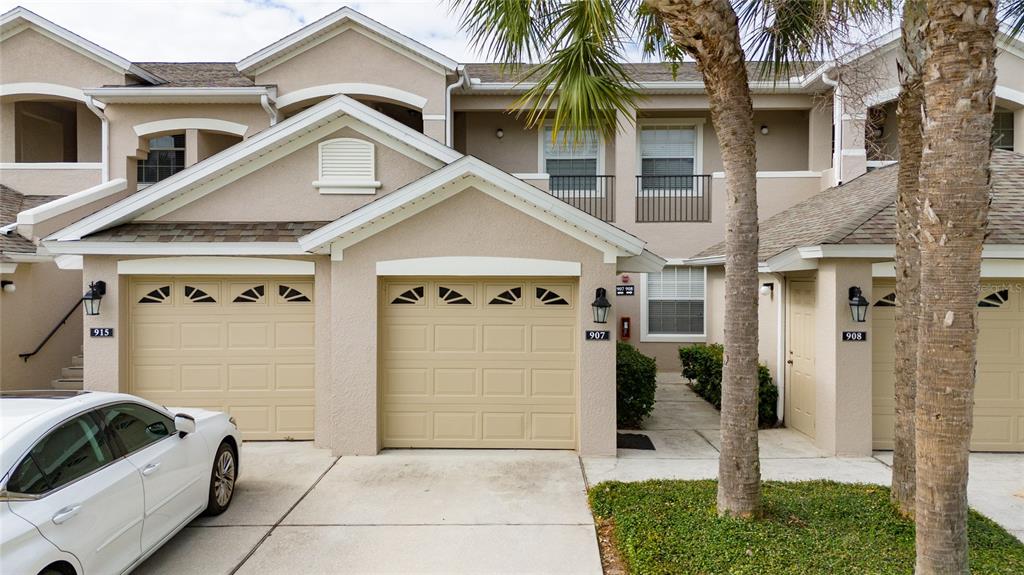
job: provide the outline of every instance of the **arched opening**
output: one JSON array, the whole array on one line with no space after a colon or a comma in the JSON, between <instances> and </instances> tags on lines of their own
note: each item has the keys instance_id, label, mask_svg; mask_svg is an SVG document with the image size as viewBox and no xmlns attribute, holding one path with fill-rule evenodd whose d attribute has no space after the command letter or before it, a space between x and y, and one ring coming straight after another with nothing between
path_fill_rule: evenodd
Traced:
<instances>
[{"instance_id":1,"label":"arched opening","mask_svg":"<svg viewBox=\"0 0 1024 575\"><path fill-rule=\"evenodd\" d=\"M81 102L42 95L5 96L0 104L5 125L13 126L13 130L4 130L1 162L30 164L43 163L93 163L102 161L102 129L100 119Z\"/></svg>"},{"instance_id":2,"label":"arched opening","mask_svg":"<svg viewBox=\"0 0 1024 575\"><path fill-rule=\"evenodd\" d=\"M140 135L138 151L135 157L135 168L138 186L144 187L163 180L242 141L242 137L233 133L226 133L222 131L190 128L186 129L170 130Z\"/></svg>"}]
</instances>

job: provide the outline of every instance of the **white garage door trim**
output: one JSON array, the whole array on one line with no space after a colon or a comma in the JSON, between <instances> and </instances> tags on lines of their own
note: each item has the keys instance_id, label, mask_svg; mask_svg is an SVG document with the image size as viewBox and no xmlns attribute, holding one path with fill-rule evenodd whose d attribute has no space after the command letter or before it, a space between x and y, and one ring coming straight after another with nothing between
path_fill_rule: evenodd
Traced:
<instances>
[{"instance_id":1,"label":"white garage door trim","mask_svg":"<svg viewBox=\"0 0 1024 575\"><path fill-rule=\"evenodd\" d=\"M486 257L460 257L436 257L381 261L376 264L376 272L378 276L466 276L491 277L508 276L520 277L533 276L564 276L579 277L581 273L581 264L577 262L520 258Z\"/></svg>"},{"instance_id":2,"label":"white garage door trim","mask_svg":"<svg viewBox=\"0 0 1024 575\"><path fill-rule=\"evenodd\" d=\"M315 272L315 264L311 261L267 258L200 256L181 256L177 257L148 258L117 261L118 275L211 275L278 276L301 275L312 276Z\"/></svg>"}]
</instances>

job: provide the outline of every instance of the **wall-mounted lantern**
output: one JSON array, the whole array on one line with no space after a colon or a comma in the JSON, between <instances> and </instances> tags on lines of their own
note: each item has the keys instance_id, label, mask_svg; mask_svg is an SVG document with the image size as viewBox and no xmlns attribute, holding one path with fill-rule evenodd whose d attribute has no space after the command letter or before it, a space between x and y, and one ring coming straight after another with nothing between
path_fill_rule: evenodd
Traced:
<instances>
[{"instance_id":1,"label":"wall-mounted lantern","mask_svg":"<svg viewBox=\"0 0 1024 575\"><path fill-rule=\"evenodd\" d=\"M2 291L8 293L14 293L16 290L16 286L14 280L2 280L0 283L0 288L2 288Z\"/></svg>"},{"instance_id":2,"label":"wall-mounted lantern","mask_svg":"<svg viewBox=\"0 0 1024 575\"><path fill-rule=\"evenodd\" d=\"M867 299L862 294L861 288L857 286L853 286L849 288L849 303L853 320L854 322L861 323L865 322L869 303Z\"/></svg>"},{"instance_id":3,"label":"wall-mounted lantern","mask_svg":"<svg viewBox=\"0 0 1024 575\"><path fill-rule=\"evenodd\" d=\"M596 288L596 295L595 300L592 304L594 322L603 324L607 322L608 315L611 305L607 298L607 293L605 288Z\"/></svg>"},{"instance_id":4,"label":"wall-mounted lantern","mask_svg":"<svg viewBox=\"0 0 1024 575\"><path fill-rule=\"evenodd\" d=\"M101 281L90 282L89 289L84 295L82 300L86 315L93 316L99 316L101 301L106 292L106 286L105 281Z\"/></svg>"},{"instance_id":5,"label":"wall-mounted lantern","mask_svg":"<svg viewBox=\"0 0 1024 575\"><path fill-rule=\"evenodd\" d=\"M502 128L498 128L497 130L496 128L495 134L496 138L500 140L504 137L504 131Z\"/></svg>"},{"instance_id":6,"label":"wall-mounted lantern","mask_svg":"<svg viewBox=\"0 0 1024 575\"><path fill-rule=\"evenodd\" d=\"M774 283L769 282L767 283L763 283L759 289L760 295L765 296L774 296Z\"/></svg>"}]
</instances>

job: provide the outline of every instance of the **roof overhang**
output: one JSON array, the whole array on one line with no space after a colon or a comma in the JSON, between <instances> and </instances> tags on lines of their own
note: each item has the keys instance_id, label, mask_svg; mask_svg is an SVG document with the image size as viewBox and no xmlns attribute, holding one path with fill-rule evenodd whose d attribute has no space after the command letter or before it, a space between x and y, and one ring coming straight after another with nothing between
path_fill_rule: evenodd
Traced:
<instances>
[{"instance_id":1,"label":"roof overhang","mask_svg":"<svg viewBox=\"0 0 1024 575\"><path fill-rule=\"evenodd\" d=\"M71 255L140 255L163 256L268 256L309 255L295 242L129 242L107 241L62 241L46 240L42 243L50 254Z\"/></svg>"},{"instance_id":2,"label":"roof overhang","mask_svg":"<svg viewBox=\"0 0 1024 575\"><path fill-rule=\"evenodd\" d=\"M253 75L313 46L323 39L343 30L346 25L355 25L393 44L409 55L452 73L456 72L459 66L456 61L348 7L344 7L246 57L237 63L236 67L242 74Z\"/></svg>"},{"instance_id":3,"label":"roof overhang","mask_svg":"<svg viewBox=\"0 0 1024 575\"><path fill-rule=\"evenodd\" d=\"M151 104L210 103L231 103L240 104L244 103L261 104L264 98L269 98L270 102L274 102L276 95L276 87L265 86L247 87L154 87L111 87L95 88L84 90L84 94L106 104L134 104L138 103Z\"/></svg>"},{"instance_id":4,"label":"roof overhang","mask_svg":"<svg viewBox=\"0 0 1024 575\"><path fill-rule=\"evenodd\" d=\"M30 28L74 51L79 53L117 72L132 75L152 84L164 83L163 79L145 70L122 57L44 18L25 8L18 6L0 16L0 42L26 29Z\"/></svg>"}]
</instances>

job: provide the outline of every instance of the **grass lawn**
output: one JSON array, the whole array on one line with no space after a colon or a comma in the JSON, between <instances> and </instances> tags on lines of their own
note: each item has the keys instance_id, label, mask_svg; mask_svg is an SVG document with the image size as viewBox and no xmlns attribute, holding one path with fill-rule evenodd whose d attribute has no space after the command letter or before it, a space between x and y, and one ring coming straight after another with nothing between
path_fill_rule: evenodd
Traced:
<instances>
[{"instance_id":1,"label":"grass lawn","mask_svg":"<svg viewBox=\"0 0 1024 575\"><path fill-rule=\"evenodd\" d=\"M592 487L589 496L594 515L613 534L610 538L626 568L633 574L820 574L912 574L914 562L914 523L900 518L890 502L888 488L880 485L854 485L823 481L793 482L765 482L763 489L765 517L757 521L718 518L715 511L716 482L711 480L691 481L667 480L631 483L609 482ZM988 518L972 511L969 520L970 560L973 574L1024 574L1024 545Z\"/></svg>"}]
</instances>

